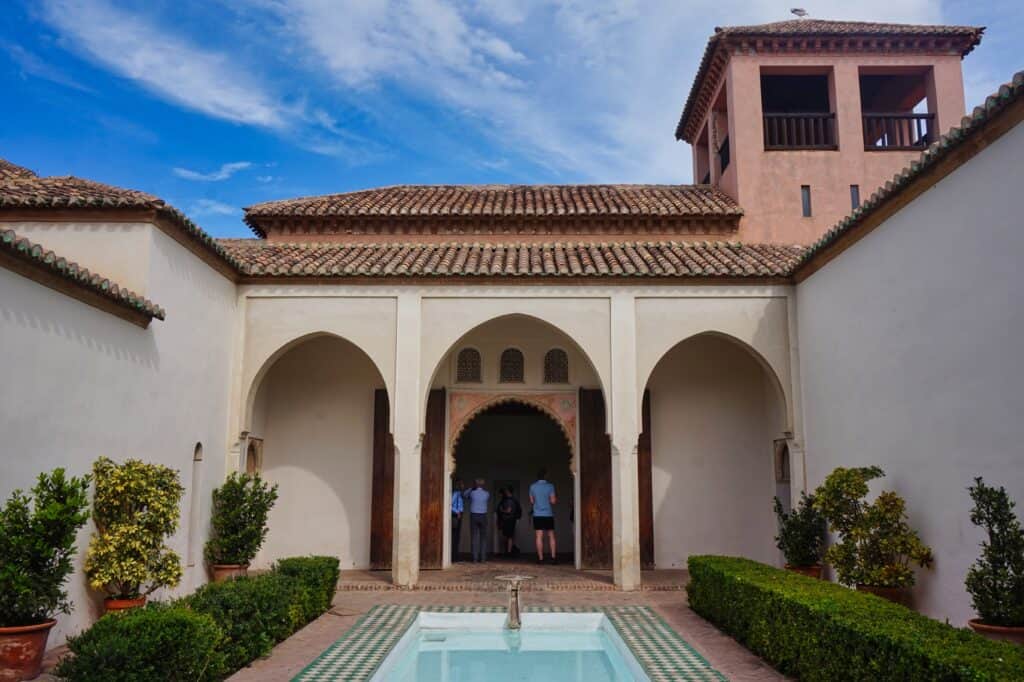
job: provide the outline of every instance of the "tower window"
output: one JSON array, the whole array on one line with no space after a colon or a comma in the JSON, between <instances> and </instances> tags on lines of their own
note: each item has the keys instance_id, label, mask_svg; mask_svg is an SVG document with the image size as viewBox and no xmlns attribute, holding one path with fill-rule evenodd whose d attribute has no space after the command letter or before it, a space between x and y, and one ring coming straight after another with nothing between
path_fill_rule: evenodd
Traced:
<instances>
[{"instance_id":1,"label":"tower window","mask_svg":"<svg viewBox=\"0 0 1024 682\"><path fill-rule=\"evenodd\" d=\"M564 384L569 382L568 355L563 349L551 349L546 354L544 358L544 383L555 384Z\"/></svg>"},{"instance_id":2,"label":"tower window","mask_svg":"<svg viewBox=\"0 0 1024 682\"><path fill-rule=\"evenodd\" d=\"M801 188L802 213L803 217L812 217L811 190L809 185L802 185Z\"/></svg>"},{"instance_id":3,"label":"tower window","mask_svg":"<svg viewBox=\"0 0 1024 682\"><path fill-rule=\"evenodd\" d=\"M500 382L505 383L520 383L524 381L524 358L522 352L517 349L509 348L502 352L500 359Z\"/></svg>"},{"instance_id":4,"label":"tower window","mask_svg":"<svg viewBox=\"0 0 1024 682\"><path fill-rule=\"evenodd\" d=\"M462 383L479 383L482 379L482 369L481 354L475 349L471 348L461 349L457 357L456 381Z\"/></svg>"},{"instance_id":5,"label":"tower window","mask_svg":"<svg viewBox=\"0 0 1024 682\"><path fill-rule=\"evenodd\" d=\"M860 206L859 185L853 184L855 185L850 185L851 208L855 210Z\"/></svg>"}]
</instances>

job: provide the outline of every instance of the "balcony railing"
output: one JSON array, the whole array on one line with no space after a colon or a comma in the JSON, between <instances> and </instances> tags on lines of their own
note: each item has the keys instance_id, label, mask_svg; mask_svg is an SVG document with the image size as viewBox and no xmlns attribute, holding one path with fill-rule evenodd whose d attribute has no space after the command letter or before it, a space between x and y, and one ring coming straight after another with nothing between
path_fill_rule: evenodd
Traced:
<instances>
[{"instance_id":1,"label":"balcony railing","mask_svg":"<svg viewBox=\"0 0 1024 682\"><path fill-rule=\"evenodd\" d=\"M934 140L935 114L895 113L863 113L863 126L865 150L922 150Z\"/></svg>"},{"instance_id":2,"label":"balcony railing","mask_svg":"<svg viewBox=\"0 0 1024 682\"><path fill-rule=\"evenodd\" d=\"M765 150L797 150L801 149L824 150L832 150L837 149L834 113L763 113Z\"/></svg>"}]
</instances>

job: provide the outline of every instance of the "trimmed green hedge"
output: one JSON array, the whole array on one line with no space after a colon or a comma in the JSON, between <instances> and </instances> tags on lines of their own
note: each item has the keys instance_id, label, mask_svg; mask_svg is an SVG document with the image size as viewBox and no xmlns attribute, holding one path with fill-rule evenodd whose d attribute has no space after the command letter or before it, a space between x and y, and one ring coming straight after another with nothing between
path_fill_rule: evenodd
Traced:
<instances>
[{"instance_id":1,"label":"trimmed green hedge","mask_svg":"<svg viewBox=\"0 0 1024 682\"><path fill-rule=\"evenodd\" d=\"M927 681L987 681L1024 679L1024 648L988 640L976 634L944 624L877 597L740 558L713 556L692 556L688 562L690 582L687 588L690 607L786 674L808 681L860 680Z\"/></svg>"},{"instance_id":2,"label":"trimmed green hedge","mask_svg":"<svg viewBox=\"0 0 1024 682\"><path fill-rule=\"evenodd\" d=\"M313 592L316 597L315 604L316 612L312 615L313 619L329 609L335 595L340 574L338 558L326 556L311 556L280 559L273 569L278 573L296 578L305 583Z\"/></svg>"},{"instance_id":3,"label":"trimmed green hedge","mask_svg":"<svg viewBox=\"0 0 1024 682\"><path fill-rule=\"evenodd\" d=\"M224 656L219 647L224 637L211 617L177 607L155 604L144 608L106 615L83 633L67 641L72 655L62 659L55 673L69 682L137 682L141 680L162 680L177 682L211 682L222 679L226 672Z\"/></svg>"}]
</instances>

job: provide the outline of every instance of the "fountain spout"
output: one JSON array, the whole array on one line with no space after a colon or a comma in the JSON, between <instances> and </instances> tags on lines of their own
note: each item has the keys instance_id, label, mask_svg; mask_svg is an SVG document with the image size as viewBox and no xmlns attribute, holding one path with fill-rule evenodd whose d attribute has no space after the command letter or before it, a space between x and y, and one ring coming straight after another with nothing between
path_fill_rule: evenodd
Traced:
<instances>
[{"instance_id":1,"label":"fountain spout","mask_svg":"<svg viewBox=\"0 0 1024 682\"><path fill-rule=\"evenodd\" d=\"M520 613L521 613L519 596L521 583L535 578L531 576L513 574L496 576L494 579L508 583L509 604L508 605L507 616L504 627L509 630L519 630L521 627L521 622Z\"/></svg>"}]
</instances>

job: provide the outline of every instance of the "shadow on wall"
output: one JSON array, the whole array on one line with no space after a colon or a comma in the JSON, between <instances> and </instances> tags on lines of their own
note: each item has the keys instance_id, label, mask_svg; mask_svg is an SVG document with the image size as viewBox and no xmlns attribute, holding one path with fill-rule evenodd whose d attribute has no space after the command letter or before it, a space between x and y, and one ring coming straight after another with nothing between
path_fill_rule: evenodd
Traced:
<instances>
[{"instance_id":1,"label":"shadow on wall","mask_svg":"<svg viewBox=\"0 0 1024 682\"><path fill-rule=\"evenodd\" d=\"M374 392L385 384L370 359L350 342L331 336L317 336L290 349L269 369L256 393L252 432L263 439L263 476L279 486L279 500L270 514L268 539L255 562L262 568L280 557L311 554L339 556L342 568L368 568L370 539Z\"/></svg>"},{"instance_id":2,"label":"shadow on wall","mask_svg":"<svg viewBox=\"0 0 1024 682\"><path fill-rule=\"evenodd\" d=\"M652 476L656 565L660 568L684 567L689 555L710 553L744 556L768 563L776 563L775 522L770 501L776 492L773 441L780 437L785 426L784 410L775 381L748 348L721 335L701 334L679 343L660 360L649 379L653 449Z\"/></svg>"}]
</instances>

